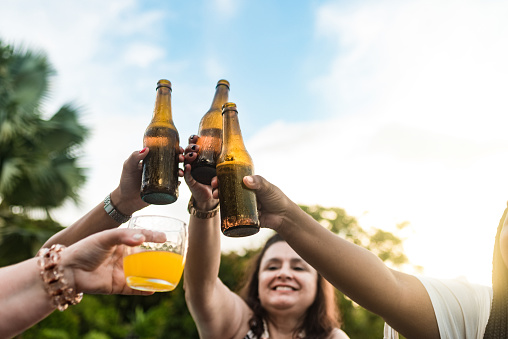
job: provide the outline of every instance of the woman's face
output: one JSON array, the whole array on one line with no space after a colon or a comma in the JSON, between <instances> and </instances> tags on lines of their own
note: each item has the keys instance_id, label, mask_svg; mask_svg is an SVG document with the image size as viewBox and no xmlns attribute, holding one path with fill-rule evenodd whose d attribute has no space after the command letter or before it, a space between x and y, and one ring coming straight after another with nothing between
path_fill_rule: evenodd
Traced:
<instances>
[{"instance_id":1,"label":"woman's face","mask_svg":"<svg viewBox=\"0 0 508 339\"><path fill-rule=\"evenodd\" d=\"M260 264L258 289L261 305L269 312L279 310L289 310L296 311L302 314L313 304L317 291L317 271L309 265L284 241L279 241L270 246L265 252Z\"/></svg>"}]
</instances>

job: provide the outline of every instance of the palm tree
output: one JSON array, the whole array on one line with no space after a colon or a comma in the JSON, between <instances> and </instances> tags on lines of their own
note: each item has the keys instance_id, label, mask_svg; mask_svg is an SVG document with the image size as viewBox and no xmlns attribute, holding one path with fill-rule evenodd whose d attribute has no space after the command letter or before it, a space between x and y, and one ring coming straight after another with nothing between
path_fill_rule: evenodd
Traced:
<instances>
[{"instance_id":1,"label":"palm tree","mask_svg":"<svg viewBox=\"0 0 508 339\"><path fill-rule=\"evenodd\" d=\"M61 205L68 197L78 202L78 190L85 182L84 169L77 166L80 148L89 131L78 122L78 110L69 104L64 105L50 118L46 120L42 118L41 105L48 96L49 78L55 73L44 54L16 49L0 42L0 266L15 263L33 255L52 234L61 229L61 225L51 219L50 210ZM28 211L45 211L46 219L33 219Z\"/></svg>"},{"instance_id":2,"label":"palm tree","mask_svg":"<svg viewBox=\"0 0 508 339\"><path fill-rule=\"evenodd\" d=\"M17 50L0 42L0 210L6 210L16 206L22 211L39 208L46 211L48 218L50 209L60 206L68 198L79 201L77 191L85 181L84 169L77 166L79 150L87 135L88 130L78 122L78 110L69 104L64 105L49 120L44 120L40 111L41 105L48 95L48 79L55 73L46 57L41 53Z\"/></svg>"}]
</instances>

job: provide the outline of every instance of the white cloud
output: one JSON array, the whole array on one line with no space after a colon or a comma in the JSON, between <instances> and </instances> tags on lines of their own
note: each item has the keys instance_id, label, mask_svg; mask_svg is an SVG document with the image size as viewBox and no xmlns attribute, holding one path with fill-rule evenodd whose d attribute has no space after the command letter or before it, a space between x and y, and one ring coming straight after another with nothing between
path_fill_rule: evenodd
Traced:
<instances>
[{"instance_id":1,"label":"white cloud","mask_svg":"<svg viewBox=\"0 0 508 339\"><path fill-rule=\"evenodd\" d=\"M332 112L343 115L354 115L358 125L349 127L361 134L356 142L353 134L351 143L364 145L365 156L382 156L405 163L417 162L442 162L452 170L481 162L484 157L500 156L506 153L507 135L503 132L508 121L506 113L508 106L503 94L508 88L508 69L505 61L508 57L507 29L504 18L508 8L504 2L491 2L487 5L474 2L460 3L445 1L421 1L403 2L383 1L364 6L351 6L345 10L334 4L323 6L317 13L318 30L338 46L338 53L329 73L316 79L315 84L324 83L324 96ZM336 148L345 147L338 143Z\"/></svg>"},{"instance_id":2,"label":"white cloud","mask_svg":"<svg viewBox=\"0 0 508 339\"><path fill-rule=\"evenodd\" d=\"M336 46L337 53L326 73L315 78L312 84L315 93L321 94L331 118L325 121L309 123L272 123L249 140L249 149L255 161L257 172L273 182L298 203L341 207L377 227L392 229L398 223L409 220L414 231L406 250L415 264L424 265L427 274L448 277L463 275L473 281L489 284L493 241L498 221L505 204L508 187L506 180L508 149L508 138L505 132L508 122L508 104L504 96L508 89L508 25L505 20L508 9L508 3L497 1L487 3L442 1L383 2L344 4L340 2L322 5L316 13L316 37Z\"/></svg>"},{"instance_id":3,"label":"white cloud","mask_svg":"<svg viewBox=\"0 0 508 339\"><path fill-rule=\"evenodd\" d=\"M123 54L127 65L137 66L138 67L145 68L152 65L155 62L160 60L164 57L165 53L164 49L161 48L156 45L143 43L144 42L135 42L129 44Z\"/></svg>"},{"instance_id":4,"label":"white cloud","mask_svg":"<svg viewBox=\"0 0 508 339\"><path fill-rule=\"evenodd\" d=\"M493 131L500 134L502 130L498 124L490 124L489 129L477 130L479 116L483 121L497 118L508 106L501 96L508 90L508 83L504 80L508 74L508 67L505 61L508 57L508 28L505 22L508 6L505 2L492 2L488 5L476 2L458 3L451 1L417 1L405 2L383 1L364 6L350 7L346 12L334 4L321 7L317 15L318 29L336 44L339 53L329 73L316 80L323 83L329 103L337 111L363 100L374 104L367 108L370 114L382 114L385 119L393 119L407 124L447 133L480 133L486 137L491 137Z\"/></svg>"}]
</instances>

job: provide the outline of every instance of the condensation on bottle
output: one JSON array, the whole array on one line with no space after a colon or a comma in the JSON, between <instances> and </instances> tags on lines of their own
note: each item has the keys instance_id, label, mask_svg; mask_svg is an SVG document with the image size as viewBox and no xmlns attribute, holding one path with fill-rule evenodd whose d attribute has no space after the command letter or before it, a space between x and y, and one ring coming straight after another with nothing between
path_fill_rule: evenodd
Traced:
<instances>
[{"instance_id":1,"label":"condensation on bottle","mask_svg":"<svg viewBox=\"0 0 508 339\"><path fill-rule=\"evenodd\" d=\"M221 221L221 230L224 235L231 237L241 237L253 235L259 231L259 223L256 198L255 192L247 188L243 182L243 176L254 175L254 167L252 159L246 149L243 140L239 124L237 107L235 103L229 102L224 104L222 112L223 124L223 142L221 152L217 164L217 172L219 192L220 211Z\"/></svg>"},{"instance_id":2,"label":"condensation on bottle","mask_svg":"<svg viewBox=\"0 0 508 339\"><path fill-rule=\"evenodd\" d=\"M146 129L143 138L143 146L149 148L149 152L143 161L142 172L141 196L142 200L148 203L160 205L170 204L176 201L178 197L179 143L179 135L172 118L171 98L172 90L171 82L164 79L158 81L156 89L156 99L155 106L151 122Z\"/></svg>"},{"instance_id":3,"label":"condensation on bottle","mask_svg":"<svg viewBox=\"0 0 508 339\"><path fill-rule=\"evenodd\" d=\"M197 142L199 148L196 159L191 165L191 175L197 181L203 184L210 185L212 179L216 174L216 168L217 160L221 151L222 143L222 107L228 100L230 84L227 80L222 79L217 82L215 93L212 103L209 109L202 118L199 125L198 132L199 138Z\"/></svg>"}]
</instances>

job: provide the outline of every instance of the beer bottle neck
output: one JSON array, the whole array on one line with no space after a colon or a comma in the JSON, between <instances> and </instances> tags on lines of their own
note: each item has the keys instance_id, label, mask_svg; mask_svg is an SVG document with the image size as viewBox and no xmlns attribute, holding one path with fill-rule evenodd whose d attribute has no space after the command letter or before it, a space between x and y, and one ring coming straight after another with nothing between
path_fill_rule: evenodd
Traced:
<instances>
[{"instance_id":1,"label":"beer bottle neck","mask_svg":"<svg viewBox=\"0 0 508 339\"><path fill-rule=\"evenodd\" d=\"M152 121L153 122L168 122L172 123L172 119L171 96L171 88L161 86L157 89L156 100Z\"/></svg>"},{"instance_id":2,"label":"beer bottle neck","mask_svg":"<svg viewBox=\"0 0 508 339\"><path fill-rule=\"evenodd\" d=\"M216 91L210 108L209 111L221 111L222 107L228 100L229 91L229 87L227 85L223 84L218 84L216 88Z\"/></svg>"},{"instance_id":3,"label":"beer bottle neck","mask_svg":"<svg viewBox=\"0 0 508 339\"><path fill-rule=\"evenodd\" d=\"M236 149L245 149L238 118L238 113L233 110L229 111L223 112L223 149L229 149L233 148Z\"/></svg>"}]
</instances>

